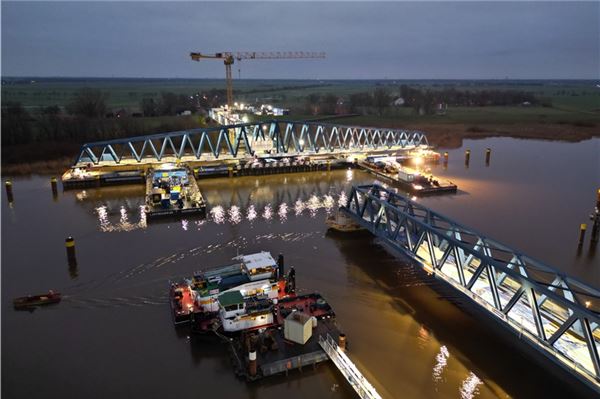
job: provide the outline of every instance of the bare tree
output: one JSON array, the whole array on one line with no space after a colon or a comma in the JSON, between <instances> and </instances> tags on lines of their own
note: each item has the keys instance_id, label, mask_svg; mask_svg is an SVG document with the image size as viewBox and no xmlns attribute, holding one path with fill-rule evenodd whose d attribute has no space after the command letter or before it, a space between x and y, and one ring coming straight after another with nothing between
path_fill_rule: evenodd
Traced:
<instances>
[{"instance_id":1,"label":"bare tree","mask_svg":"<svg viewBox=\"0 0 600 399\"><path fill-rule=\"evenodd\" d=\"M105 116L107 109L107 102L109 95L97 89L87 88L83 88L76 93L74 99L66 106L67 110L70 114L90 118L99 118Z\"/></svg>"}]
</instances>

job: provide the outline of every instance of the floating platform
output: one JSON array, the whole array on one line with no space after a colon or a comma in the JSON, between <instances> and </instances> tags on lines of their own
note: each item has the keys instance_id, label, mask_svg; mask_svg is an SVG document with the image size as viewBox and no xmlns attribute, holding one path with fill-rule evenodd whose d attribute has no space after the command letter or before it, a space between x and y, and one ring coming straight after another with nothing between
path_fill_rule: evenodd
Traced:
<instances>
[{"instance_id":1,"label":"floating platform","mask_svg":"<svg viewBox=\"0 0 600 399\"><path fill-rule=\"evenodd\" d=\"M69 189L118 185L127 184L142 184L145 180L146 173L143 168L130 170L125 170L107 171L100 169L92 169L73 167L65 172L61 178L62 183L65 190Z\"/></svg>"},{"instance_id":2,"label":"floating platform","mask_svg":"<svg viewBox=\"0 0 600 399\"><path fill-rule=\"evenodd\" d=\"M436 178L432 175L418 174L413 174L402 171L398 173L394 173L388 172L368 162L361 161L357 164L365 170L378 177L386 181L400 185L402 187L412 194L422 196L431 195L452 194L457 192L457 185L456 185L449 181L442 181ZM411 175L413 178L418 175L418 180L411 180ZM400 177L401 174L406 177L406 180Z\"/></svg>"},{"instance_id":3,"label":"floating platform","mask_svg":"<svg viewBox=\"0 0 600 399\"><path fill-rule=\"evenodd\" d=\"M303 368L310 367L314 368L317 364L330 360L327 354L319 344L319 336L330 336L338 339L340 332L333 318L319 319L316 327L312 330L312 335L305 344L299 344L285 339L283 326L269 329L259 334L255 335L258 345L256 352L257 372L253 377L249 372L249 360L248 351L245 344L245 336L232 340L230 348L236 374L248 381L255 381L267 377L296 370L302 371Z\"/></svg>"},{"instance_id":4,"label":"floating platform","mask_svg":"<svg viewBox=\"0 0 600 399\"><path fill-rule=\"evenodd\" d=\"M146 206L145 210L147 219L172 216L179 216L193 214L204 216L206 212L206 204L195 179L189 168L185 166L178 166L171 164L166 164L155 170L150 169L146 176Z\"/></svg>"},{"instance_id":5,"label":"floating platform","mask_svg":"<svg viewBox=\"0 0 600 399\"><path fill-rule=\"evenodd\" d=\"M343 159L321 159L302 162L291 161L289 157L268 162L264 160L258 160L254 162L243 162L227 164L201 165L194 169L195 175L198 179L214 177L255 176L262 175L296 173L304 172L327 171L345 168L352 164Z\"/></svg>"}]
</instances>

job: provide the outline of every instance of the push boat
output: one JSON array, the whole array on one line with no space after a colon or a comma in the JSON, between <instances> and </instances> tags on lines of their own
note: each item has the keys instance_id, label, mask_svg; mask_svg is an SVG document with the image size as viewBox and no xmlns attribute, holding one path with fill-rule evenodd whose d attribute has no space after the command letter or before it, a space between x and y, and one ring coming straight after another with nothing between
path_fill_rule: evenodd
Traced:
<instances>
[{"instance_id":1,"label":"push boat","mask_svg":"<svg viewBox=\"0 0 600 399\"><path fill-rule=\"evenodd\" d=\"M170 305L171 305L173 321L175 325L187 323L190 321L190 316L196 308L195 296L189 285L184 282L172 283L170 290Z\"/></svg>"},{"instance_id":2,"label":"push boat","mask_svg":"<svg viewBox=\"0 0 600 399\"><path fill-rule=\"evenodd\" d=\"M195 273L192 278L171 285L170 295L170 301L174 324L182 324L192 321L193 329L207 330L218 317L219 307L219 295L233 291L237 291L245 298L278 298L286 295L286 280L277 276L283 276L283 256L279 256L277 264L269 252L261 252L253 254L234 257L235 264L215 268Z\"/></svg>"},{"instance_id":3,"label":"push boat","mask_svg":"<svg viewBox=\"0 0 600 399\"><path fill-rule=\"evenodd\" d=\"M229 334L243 331L245 332L284 325L286 318L291 314L297 312L302 314L309 318L319 319L335 317L335 314L330 306L320 294L314 293L297 296L291 295L281 299L270 299L244 298L239 291L234 291L223 294L219 298L220 308L219 319L223 332Z\"/></svg>"},{"instance_id":4,"label":"push boat","mask_svg":"<svg viewBox=\"0 0 600 399\"><path fill-rule=\"evenodd\" d=\"M61 300L61 294L52 290L51 289L48 293L36 295L30 295L13 299L13 304L15 309L30 309L35 307L40 306L59 303Z\"/></svg>"}]
</instances>

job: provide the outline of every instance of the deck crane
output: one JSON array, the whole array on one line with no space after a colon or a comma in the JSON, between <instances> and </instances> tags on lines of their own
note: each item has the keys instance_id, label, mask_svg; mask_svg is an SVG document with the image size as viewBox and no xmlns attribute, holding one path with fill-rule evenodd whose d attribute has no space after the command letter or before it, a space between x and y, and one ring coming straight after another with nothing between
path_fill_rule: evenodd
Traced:
<instances>
[{"instance_id":1,"label":"deck crane","mask_svg":"<svg viewBox=\"0 0 600 399\"><path fill-rule=\"evenodd\" d=\"M232 70L232 68L235 60L239 61L243 60L258 59L290 59L325 58L326 54L323 52L223 52L211 54L207 54L196 52L191 52L190 55L191 59L195 61L199 61L202 59L212 59L223 60L225 66L226 74L227 104L230 110L233 106Z\"/></svg>"}]
</instances>

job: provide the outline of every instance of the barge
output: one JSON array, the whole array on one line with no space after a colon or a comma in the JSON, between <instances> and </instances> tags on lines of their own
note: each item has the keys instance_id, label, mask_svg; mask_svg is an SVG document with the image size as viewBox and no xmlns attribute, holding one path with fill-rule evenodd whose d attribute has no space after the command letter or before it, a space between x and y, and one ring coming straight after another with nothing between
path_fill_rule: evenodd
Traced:
<instances>
[{"instance_id":1,"label":"barge","mask_svg":"<svg viewBox=\"0 0 600 399\"><path fill-rule=\"evenodd\" d=\"M337 337L343 336L335 323L335 314L329 303L318 293L296 295L295 270L292 266L285 276L283 255L279 255L277 263L268 251L253 254L237 256L234 264L215 268L196 273L192 278L180 284L171 284L170 301L175 326L184 323L190 324L190 332L197 334L214 334L226 343L232 357L235 373L248 381L253 381L266 377L317 364L329 359L319 342L325 336Z\"/></svg>"},{"instance_id":2,"label":"barge","mask_svg":"<svg viewBox=\"0 0 600 399\"><path fill-rule=\"evenodd\" d=\"M150 169L146 175L146 204L145 211L148 219L165 216L177 216L191 214L197 214L204 216L206 212L206 204L195 179L190 171L187 167L170 164L163 164L158 170Z\"/></svg>"},{"instance_id":3,"label":"barge","mask_svg":"<svg viewBox=\"0 0 600 399\"><path fill-rule=\"evenodd\" d=\"M411 194L424 196L429 195L457 193L457 186L451 182L442 180L437 178L431 174L404 166L399 163L392 157L368 157L364 160L359 162L359 166L380 178L389 182L398 184Z\"/></svg>"},{"instance_id":4,"label":"barge","mask_svg":"<svg viewBox=\"0 0 600 399\"><path fill-rule=\"evenodd\" d=\"M139 184L144 182L145 178L145 173L144 169L138 169L116 170L107 171L100 168L96 168L84 166L70 168L64 173L61 178L62 185L65 190L78 188L97 187L128 184Z\"/></svg>"}]
</instances>

